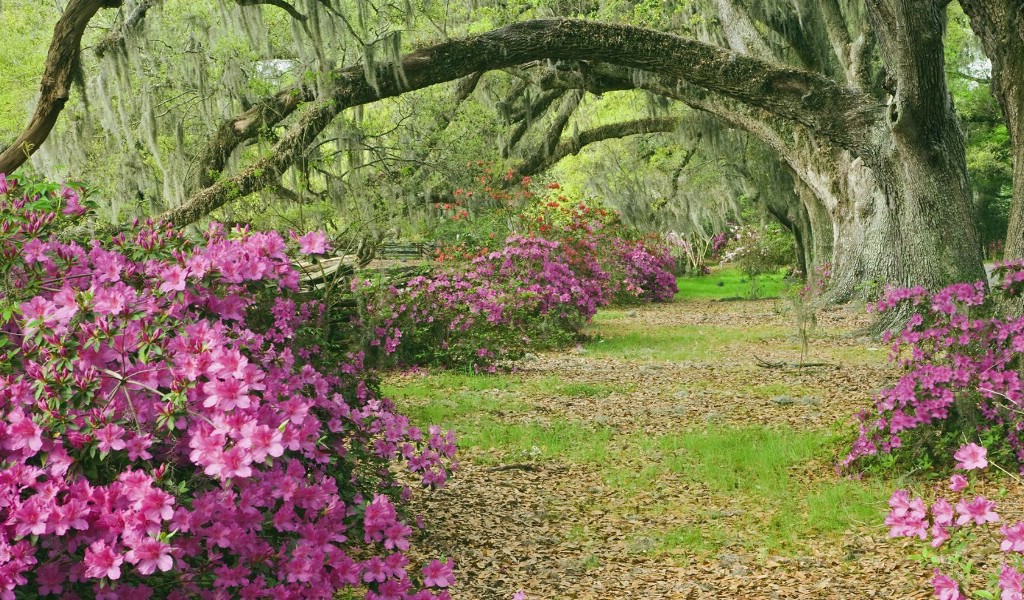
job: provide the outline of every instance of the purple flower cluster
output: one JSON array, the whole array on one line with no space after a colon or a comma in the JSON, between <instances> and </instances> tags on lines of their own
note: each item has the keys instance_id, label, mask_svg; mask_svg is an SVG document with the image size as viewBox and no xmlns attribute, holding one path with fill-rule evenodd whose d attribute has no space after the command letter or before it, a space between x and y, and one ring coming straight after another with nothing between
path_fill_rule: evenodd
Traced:
<instances>
[{"instance_id":1,"label":"purple flower cluster","mask_svg":"<svg viewBox=\"0 0 1024 600\"><path fill-rule=\"evenodd\" d=\"M534 237L511 236L501 250L485 254L465 264L411 279L403 287L378 290L367 304L366 324L374 336L368 341L371 352L383 353L406 365L441 364L448 366L467 365L492 369L495 361L501 358L513 358L528 348L543 344L543 338L574 332L606 302L605 286L608 278L592 254L576 252L556 242ZM358 292L363 285L357 281L352 288Z\"/></svg>"},{"instance_id":2,"label":"purple flower cluster","mask_svg":"<svg viewBox=\"0 0 1024 600\"><path fill-rule=\"evenodd\" d=\"M675 267L675 260L667 249L658 250L652 249L641 242L628 242L616 239L615 246L617 257L623 268L625 275L622 289L628 294L651 302L670 302L678 291L677 281L673 271Z\"/></svg>"},{"instance_id":3,"label":"purple flower cluster","mask_svg":"<svg viewBox=\"0 0 1024 600\"><path fill-rule=\"evenodd\" d=\"M279 234L211 229L203 243L194 244L163 224L143 223L112 239L82 244L62 241L53 234L81 213L78 194L56 193L27 198L4 179L6 198L0 200L0 265L7 285L0 298L0 599L56 595L66 598L334 598L339 589L365 587L369 599L448 598L452 564L435 562L424 567L420 590L407 570L411 528L404 523L393 502L411 492L397 483L388 466L401 461L427 485L444 485L455 449L453 434L416 428L385 399L376 396L362 375L362 355L354 354L343 364L317 364L317 348L298 342L322 317L322 305L291 300L299 279ZM304 252L324 251L324 237L313 235L298 240Z\"/></svg>"},{"instance_id":4,"label":"purple flower cluster","mask_svg":"<svg viewBox=\"0 0 1024 600\"><path fill-rule=\"evenodd\" d=\"M988 308L989 293L983 281L973 284L954 284L933 294L921 287L891 290L875 307L878 311L909 310L910 316L904 329L895 335L887 334L886 339L892 342L892 357L904 367L904 373L896 384L881 392L874 409L860 414L860 433L844 463L848 465L858 458L892 450L903 445L907 435L927 429L934 433L975 435L976 429L988 431L996 450L1009 450L1024 463L1024 445L1019 432L1024 429L1024 386L1018 369L1024 347L1024 317L994 314ZM1000 264L996 271L1003 281L994 294L1018 295L1024 285L1024 262Z\"/></svg>"}]
</instances>

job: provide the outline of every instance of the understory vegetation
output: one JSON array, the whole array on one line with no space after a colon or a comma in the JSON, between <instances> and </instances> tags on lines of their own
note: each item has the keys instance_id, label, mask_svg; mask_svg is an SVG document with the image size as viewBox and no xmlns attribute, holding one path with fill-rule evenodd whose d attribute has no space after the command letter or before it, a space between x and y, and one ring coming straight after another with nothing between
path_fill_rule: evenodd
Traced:
<instances>
[{"instance_id":1,"label":"understory vegetation","mask_svg":"<svg viewBox=\"0 0 1024 600\"><path fill-rule=\"evenodd\" d=\"M542 598L905 598L1024 600L1024 39L1021 0L751 0L375 2L364 0L1 0L0 10L0 268L0 599L527 600Z\"/></svg>"}]
</instances>

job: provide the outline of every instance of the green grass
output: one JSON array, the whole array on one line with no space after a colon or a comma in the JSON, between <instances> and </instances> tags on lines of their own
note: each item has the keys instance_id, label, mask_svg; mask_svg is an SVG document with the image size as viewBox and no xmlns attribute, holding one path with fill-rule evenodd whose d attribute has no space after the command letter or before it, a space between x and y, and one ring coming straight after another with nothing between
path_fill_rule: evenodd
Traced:
<instances>
[{"instance_id":1,"label":"green grass","mask_svg":"<svg viewBox=\"0 0 1024 600\"><path fill-rule=\"evenodd\" d=\"M760 428L737 429L726 428L707 432L689 432L664 436L654 441L654 448L664 454L669 469L694 481L703 483L717 491L769 496L784 493L790 485L788 470L795 465L805 464L816 456L827 441L820 432L783 430L777 431Z\"/></svg>"},{"instance_id":2,"label":"green grass","mask_svg":"<svg viewBox=\"0 0 1024 600\"><path fill-rule=\"evenodd\" d=\"M455 395L470 399L479 398L485 401L490 396L500 395L529 396L552 396L601 398L616 393L625 393L632 389L632 385L615 385L587 382L574 382L555 376L532 377L528 378L514 375L482 375L453 372L441 372L403 380L398 384L383 385L382 390L385 396L409 399L434 400Z\"/></svg>"},{"instance_id":3,"label":"green grass","mask_svg":"<svg viewBox=\"0 0 1024 600\"><path fill-rule=\"evenodd\" d=\"M641 433L617 434L610 428L560 417L532 423L530 398L575 397L601 398L630 388L613 385L569 381L555 376L473 375L448 372L404 379L383 389L418 426L433 423L455 428L464 459L486 464L554 460L589 465L600 473L611 498L606 510L651 516L670 514L686 515L685 525L670 528L642 527L631 534L631 551L684 557L715 553L731 547L766 552L804 552L809 543L826 543L832 536L856 526L881 522L887 496L895 483L883 480L859 481L835 479L829 469L842 442L834 431L721 426L651 437ZM675 327L640 335L609 323L602 330L619 333L589 346L596 352L655 353L666 358L701 357L700 345L715 344L721 351L732 342L777 337L775 330ZM813 389L777 384L742 386L748 393L765 396L805 394ZM586 570L599 564L584 554L577 566ZM575 527L571 535L586 541L591 535L582 527Z\"/></svg>"},{"instance_id":4,"label":"green grass","mask_svg":"<svg viewBox=\"0 0 1024 600\"><path fill-rule=\"evenodd\" d=\"M674 297L678 300L707 299L713 300L730 299L750 299L751 282L747 276L735 268L725 268L702 276L682 277L678 279L679 293ZM784 280L784 270L773 274L758 276L757 281L757 298L779 298L790 284Z\"/></svg>"},{"instance_id":5,"label":"green grass","mask_svg":"<svg viewBox=\"0 0 1024 600\"><path fill-rule=\"evenodd\" d=\"M717 506L740 507L732 519L719 521L723 514L669 500L667 505L648 507L647 513L673 510L701 520L701 524L645 534L655 541L637 551L670 552L677 547L695 552L712 552L730 545L762 550L783 551L797 548L802 542L817 536L826 538L862 524L880 523L893 482L837 480L820 476L822 465L832 464L839 439L833 432L726 427L703 431L689 431L652 438L637 437L603 469L604 483L624 496L638 497L658 491L666 477L682 479L690 489L706 487ZM646 464L632 470L617 463L628 457L631 464Z\"/></svg>"},{"instance_id":6,"label":"green grass","mask_svg":"<svg viewBox=\"0 0 1024 600\"><path fill-rule=\"evenodd\" d=\"M715 525L702 526L688 525L669 529L656 536L657 544L654 551L662 553L673 553L678 550L693 553L708 553L717 551L724 545L729 536L721 526Z\"/></svg>"},{"instance_id":7,"label":"green grass","mask_svg":"<svg viewBox=\"0 0 1024 600\"><path fill-rule=\"evenodd\" d=\"M555 418L546 424L539 423L505 422L502 418L520 415L530 410L529 395L588 397L601 397L622 389L615 386L569 382L556 377L526 378L515 376L474 375L443 372L404 380L399 383L382 386L382 393L396 400L404 414L419 426L435 424L456 430L459 448L477 450L476 458L484 462L493 462L496 454L501 460L556 459L595 463L604 462L608 456L607 447L612 435L608 427L590 427L582 423Z\"/></svg>"},{"instance_id":8,"label":"green grass","mask_svg":"<svg viewBox=\"0 0 1024 600\"><path fill-rule=\"evenodd\" d=\"M788 331L780 328L766 326L742 328L720 327L711 328L696 325L665 327L643 330L595 320L600 337L586 345L589 351L599 354L605 354L630 359L651 359L676 361L713 359L719 356L731 356L736 346L778 338L785 340ZM797 351L798 343L790 342Z\"/></svg>"},{"instance_id":9,"label":"green grass","mask_svg":"<svg viewBox=\"0 0 1024 600\"><path fill-rule=\"evenodd\" d=\"M488 451L496 451L506 460L528 458L546 460L554 459L597 464L606 462L609 457L608 444L612 436L611 429L604 427L593 428L577 422L562 420L553 420L550 424L518 423L505 423L488 419L478 421L473 427L456 429L460 447Z\"/></svg>"}]
</instances>

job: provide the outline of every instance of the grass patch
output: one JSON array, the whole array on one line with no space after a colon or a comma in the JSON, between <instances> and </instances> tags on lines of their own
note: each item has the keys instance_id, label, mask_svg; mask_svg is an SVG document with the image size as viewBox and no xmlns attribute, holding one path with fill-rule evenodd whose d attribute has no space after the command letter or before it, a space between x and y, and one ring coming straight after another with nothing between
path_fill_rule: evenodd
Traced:
<instances>
[{"instance_id":1,"label":"grass patch","mask_svg":"<svg viewBox=\"0 0 1024 600\"><path fill-rule=\"evenodd\" d=\"M736 390L739 394L765 398L773 398L779 396L786 396L797 398L814 394L815 390L809 387L798 384L775 383L760 385L749 385L739 386Z\"/></svg>"},{"instance_id":2,"label":"grass patch","mask_svg":"<svg viewBox=\"0 0 1024 600\"><path fill-rule=\"evenodd\" d=\"M587 344L587 349L593 353L613 355L629 359L655 359L680 361L713 359L719 356L732 354L736 346L786 337L786 331L777 327L750 327L746 328L718 327L712 328L696 325L665 327L640 331L635 328L618 326L613 323L603 323L599 330L600 338ZM794 348L799 347L793 342Z\"/></svg>"},{"instance_id":3,"label":"grass patch","mask_svg":"<svg viewBox=\"0 0 1024 600\"><path fill-rule=\"evenodd\" d=\"M440 395L456 392L481 392L497 390L511 390L522 386L522 378L515 376L470 374L451 371L442 371L421 376L406 378L395 384L389 384L382 386L382 392L389 397L418 398L434 398Z\"/></svg>"},{"instance_id":4,"label":"grass patch","mask_svg":"<svg viewBox=\"0 0 1024 600\"><path fill-rule=\"evenodd\" d=\"M674 297L678 300L690 300L699 299L712 300L735 299L750 299L751 283L749 278L736 268L723 268L706 275L682 277L678 279L679 293ZM764 275L757 277L757 298L779 298L790 285L784 278L784 269L772 274Z\"/></svg>"},{"instance_id":5,"label":"grass patch","mask_svg":"<svg viewBox=\"0 0 1024 600\"><path fill-rule=\"evenodd\" d=\"M739 492L746 495L774 496L786 492L790 484L788 472L791 467L806 463L814 458L827 440L820 433L788 430L777 431L760 428L736 429L729 428L716 431L684 433L664 436L655 441L656 449L665 454L667 467L672 471L693 480L705 483L714 490L722 492Z\"/></svg>"},{"instance_id":6,"label":"grass patch","mask_svg":"<svg viewBox=\"0 0 1024 600\"><path fill-rule=\"evenodd\" d=\"M558 459L575 462L602 463L609 459L608 444L613 434L609 428L592 428L579 423L562 420L553 421L548 425L529 423L502 423L491 420L482 420L470 427L457 429L460 447L489 451L496 451L504 455L517 458Z\"/></svg>"},{"instance_id":7,"label":"grass patch","mask_svg":"<svg viewBox=\"0 0 1024 600\"><path fill-rule=\"evenodd\" d=\"M710 509L703 517L714 521L663 532L647 532L643 551L672 553L676 548L698 552L713 552L728 546L743 546L752 549L783 552L800 548L812 539L820 540L860 525L880 523L893 482L884 480L866 481L839 480L821 476L823 464L834 460L836 446L840 441L833 432L825 431L773 430L759 428L723 428L706 431L683 432L651 439L636 437L621 454L615 455L603 471L604 482L624 497L640 497L657 489L666 477L678 477L693 485L706 486L711 494L710 505L739 507L727 520L719 520L722 514ZM693 514L708 508L670 501L674 506L666 509ZM644 468L628 470L619 464L627 456L630 464L645 464Z\"/></svg>"},{"instance_id":8,"label":"grass patch","mask_svg":"<svg viewBox=\"0 0 1024 600\"><path fill-rule=\"evenodd\" d=\"M875 524L880 523L879 515L887 509L886 502L892 492L893 486L882 481L857 482L853 481L839 481L827 486L819 486L816 492L807 497L806 529L827 533L834 533L843 531L852 525Z\"/></svg>"},{"instance_id":9,"label":"grass patch","mask_svg":"<svg viewBox=\"0 0 1024 600\"><path fill-rule=\"evenodd\" d=\"M657 551L665 553L676 553L680 551L702 553L708 553L717 551L726 543L728 536L724 529L717 525L701 526L690 525L668 529L658 537Z\"/></svg>"},{"instance_id":10,"label":"grass patch","mask_svg":"<svg viewBox=\"0 0 1024 600\"><path fill-rule=\"evenodd\" d=\"M527 393L534 391L547 395L577 398L581 397L592 398L607 397L613 393L622 393L630 391L633 386L617 385L610 385L598 383L580 382L570 382L558 378L547 377L540 379L526 382L524 389Z\"/></svg>"}]
</instances>

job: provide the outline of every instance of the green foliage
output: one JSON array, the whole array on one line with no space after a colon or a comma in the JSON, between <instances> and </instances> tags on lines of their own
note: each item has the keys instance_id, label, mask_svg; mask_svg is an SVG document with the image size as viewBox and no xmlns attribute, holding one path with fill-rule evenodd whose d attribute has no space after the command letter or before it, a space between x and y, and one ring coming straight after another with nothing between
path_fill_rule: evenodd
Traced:
<instances>
[{"instance_id":1,"label":"green foliage","mask_svg":"<svg viewBox=\"0 0 1024 600\"><path fill-rule=\"evenodd\" d=\"M5 147L21 133L32 112L34 99L38 93L40 81L53 27L60 15L60 9L53 3L39 2L35 0L4 0L0 5L0 29L5 33L0 58L0 105L0 141Z\"/></svg>"},{"instance_id":2,"label":"green foliage","mask_svg":"<svg viewBox=\"0 0 1024 600\"><path fill-rule=\"evenodd\" d=\"M957 3L949 3L945 51L947 80L966 134L966 160L975 199L974 221L983 245L993 258L999 257L1008 226L1009 206L1012 193L1012 152L1008 133L1000 107L993 96L989 79L990 70L979 41L971 30L969 20Z\"/></svg>"},{"instance_id":3,"label":"green foliage","mask_svg":"<svg viewBox=\"0 0 1024 600\"><path fill-rule=\"evenodd\" d=\"M684 277L679 279L679 292L675 298L687 300L721 300L741 298L749 295L750 285L750 279L735 267L723 267L713 270L710 274ZM778 298L792 285L786 279L785 272L781 269L775 272L761 275L758 279L759 292L760 298Z\"/></svg>"}]
</instances>

